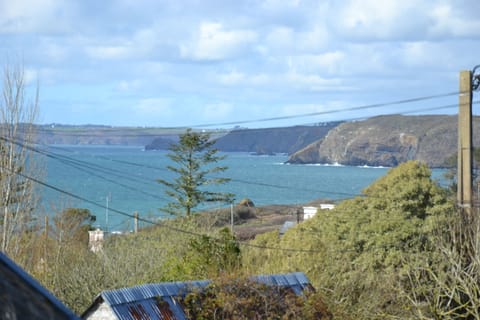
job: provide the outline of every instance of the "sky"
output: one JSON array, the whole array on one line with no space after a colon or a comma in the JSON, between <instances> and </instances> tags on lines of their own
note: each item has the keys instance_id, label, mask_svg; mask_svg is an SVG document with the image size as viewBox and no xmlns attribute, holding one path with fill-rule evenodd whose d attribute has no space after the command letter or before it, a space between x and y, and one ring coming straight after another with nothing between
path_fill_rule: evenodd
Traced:
<instances>
[{"instance_id":1,"label":"sky","mask_svg":"<svg viewBox=\"0 0 480 320\"><path fill-rule=\"evenodd\" d=\"M119 126L188 127L194 126L227 127L274 127L353 119L391 113L457 113L459 78L460 70L471 70L480 63L480 0L319 0L313 1L291 0L44 0L0 0L0 62L3 66L18 63L23 66L30 91L38 84L40 91L40 112L38 123L91 124ZM449 94L448 96L398 104L391 102ZM375 108L355 108L371 105Z\"/></svg>"}]
</instances>

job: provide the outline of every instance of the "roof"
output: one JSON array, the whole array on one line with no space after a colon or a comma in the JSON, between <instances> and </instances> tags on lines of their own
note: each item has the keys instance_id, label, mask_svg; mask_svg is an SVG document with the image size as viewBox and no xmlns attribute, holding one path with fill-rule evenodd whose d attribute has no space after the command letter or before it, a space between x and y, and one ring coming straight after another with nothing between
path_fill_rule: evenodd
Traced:
<instances>
[{"instance_id":1,"label":"roof","mask_svg":"<svg viewBox=\"0 0 480 320\"><path fill-rule=\"evenodd\" d=\"M203 281L175 282L168 282L142 285L114 290L104 291L97 297L92 305L83 313L82 318L84 318L103 302L107 303L118 318L123 320L138 319L186 319L181 303L176 297L183 297L192 290L205 288L211 281L205 280ZM252 277L252 280L269 285L274 285L291 288L298 295L302 294L304 289L311 286L309 281L305 275L300 272L293 273L272 275L263 275Z\"/></svg>"},{"instance_id":2,"label":"roof","mask_svg":"<svg viewBox=\"0 0 480 320\"><path fill-rule=\"evenodd\" d=\"M65 306L54 296L46 289L40 285L37 281L11 260L4 254L0 252L0 319L79 319L74 313Z\"/></svg>"},{"instance_id":3,"label":"roof","mask_svg":"<svg viewBox=\"0 0 480 320\"><path fill-rule=\"evenodd\" d=\"M281 228L280 227L279 234L281 235L285 234L287 230L288 230L298 224L297 223L296 221L285 221Z\"/></svg>"}]
</instances>

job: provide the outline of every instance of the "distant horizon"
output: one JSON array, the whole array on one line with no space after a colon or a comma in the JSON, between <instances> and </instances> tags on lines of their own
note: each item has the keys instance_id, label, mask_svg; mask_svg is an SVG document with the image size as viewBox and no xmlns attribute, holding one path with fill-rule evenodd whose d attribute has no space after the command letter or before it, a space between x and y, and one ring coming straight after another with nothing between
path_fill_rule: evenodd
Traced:
<instances>
[{"instance_id":1,"label":"distant horizon","mask_svg":"<svg viewBox=\"0 0 480 320\"><path fill-rule=\"evenodd\" d=\"M79 124L57 123L35 123L36 126L54 126L77 127L103 127L113 129L117 128L148 129L162 129L181 130L185 129L206 130L210 130L214 131L219 130L230 130L253 129L266 129L285 128L299 126L315 126L328 123L345 122L362 121L377 117L396 116L420 117L437 116L449 116L454 117L458 115L454 113L450 114L405 114L395 113L393 114L388 114L374 115L366 117L360 117L352 119L327 121L314 123L279 126L259 127L253 127L237 125L233 127L212 127L216 124L212 124L204 127L196 126L173 127L151 126L122 125L114 126L116 125L98 124L91 123ZM252 124L258 121L252 120ZM478 117L478 115L473 115L473 117ZM241 121L241 123L245 123L247 121Z\"/></svg>"}]
</instances>

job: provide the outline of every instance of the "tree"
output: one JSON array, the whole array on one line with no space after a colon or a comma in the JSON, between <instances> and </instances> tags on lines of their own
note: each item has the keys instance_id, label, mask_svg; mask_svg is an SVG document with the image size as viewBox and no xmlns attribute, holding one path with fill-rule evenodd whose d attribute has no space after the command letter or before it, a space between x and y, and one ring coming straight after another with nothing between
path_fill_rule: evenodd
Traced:
<instances>
[{"instance_id":1,"label":"tree","mask_svg":"<svg viewBox=\"0 0 480 320\"><path fill-rule=\"evenodd\" d=\"M231 179L225 178L218 178L209 177L210 174L219 173L227 170L227 166L211 166L217 162L222 160L226 157L217 155L218 150L213 147L214 141L210 140L210 134L194 132L189 128L184 134L180 135L180 139L177 144L173 144L170 148L171 153L167 155L177 166L167 166L168 169L174 173L177 177L171 182L161 179L157 181L167 187L165 193L175 201L169 203L160 210L176 215L182 215L184 212L187 217L192 214L192 210L202 203L207 202L231 202L233 199L233 195L229 193L206 191L205 186L227 183Z\"/></svg>"},{"instance_id":2,"label":"tree","mask_svg":"<svg viewBox=\"0 0 480 320\"><path fill-rule=\"evenodd\" d=\"M96 221L96 216L91 214L90 210L81 208L67 208L53 218L55 227L54 231L58 242L70 242L71 240L82 244L86 246L88 243L88 231L92 229L91 223Z\"/></svg>"},{"instance_id":3,"label":"tree","mask_svg":"<svg viewBox=\"0 0 480 320\"><path fill-rule=\"evenodd\" d=\"M32 217L33 210L36 206L36 200L33 183L27 177L38 176L39 171L32 156L33 137L35 132L34 124L38 111L38 85L33 101L29 100L26 93L27 85L23 68L17 65L13 67L5 66L3 71L2 96L0 103L0 188L1 240L1 250L14 257L19 248L12 240L22 234L26 229Z\"/></svg>"},{"instance_id":4,"label":"tree","mask_svg":"<svg viewBox=\"0 0 480 320\"><path fill-rule=\"evenodd\" d=\"M332 210L322 210L313 218L287 231L280 240L274 233L256 238L254 244L269 248L275 247L295 249L299 252L253 248L243 249L243 263L245 267L265 273L287 272L297 270L304 270L311 281L313 285L323 291L337 318L346 319L385 319L390 314L394 318L410 318L411 310L409 301L400 293L408 283L408 273L420 264L434 265L439 263L440 256L435 252L437 233L444 232L444 227L448 226L455 210L446 193L431 178L431 172L425 164L411 161L390 170L387 175L377 180L363 191L363 195L341 202Z\"/></svg>"},{"instance_id":5,"label":"tree","mask_svg":"<svg viewBox=\"0 0 480 320\"><path fill-rule=\"evenodd\" d=\"M221 274L229 274L237 272L241 266L241 253L239 245L235 237L228 228L223 228L216 234L212 236L205 235L191 238L186 245L186 251L171 257L163 268L168 273L164 276L167 281L173 280L206 279L217 277Z\"/></svg>"}]
</instances>

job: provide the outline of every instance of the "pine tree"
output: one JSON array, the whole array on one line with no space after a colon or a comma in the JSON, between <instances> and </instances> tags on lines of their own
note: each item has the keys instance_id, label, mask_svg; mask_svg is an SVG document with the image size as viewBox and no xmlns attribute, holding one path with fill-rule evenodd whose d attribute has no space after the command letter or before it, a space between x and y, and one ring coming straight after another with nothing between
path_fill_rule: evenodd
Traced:
<instances>
[{"instance_id":1,"label":"pine tree","mask_svg":"<svg viewBox=\"0 0 480 320\"><path fill-rule=\"evenodd\" d=\"M169 148L171 152L167 155L177 166L170 165L166 168L176 175L173 181L168 181L161 178L157 181L167 187L165 193L175 200L159 210L176 215L183 215L190 216L194 208L205 202L223 202L228 203L233 200L233 194L221 192L213 192L205 189L206 186L222 184L227 183L231 179L219 177L212 177L209 175L223 172L228 169L226 166L214 166L215 163L225 159L225 155L218 155L218 149L213 148L214 141L210 140L210 134L206 133L193 132L190 128L185 133L180 135L180 139L178 143L174 144Z\"/></svg>"}]
</instances>

